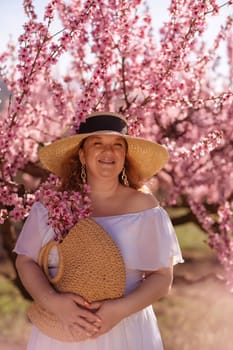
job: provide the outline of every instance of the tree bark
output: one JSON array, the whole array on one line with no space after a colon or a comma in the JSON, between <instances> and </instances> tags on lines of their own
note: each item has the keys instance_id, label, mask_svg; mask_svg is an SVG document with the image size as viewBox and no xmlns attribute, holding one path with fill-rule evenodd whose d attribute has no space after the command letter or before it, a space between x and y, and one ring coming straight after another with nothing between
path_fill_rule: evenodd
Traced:
<instances>
[{"instance_id":1,"label":"tree bark","mask_svg":"<svg viewBox=\"0 0 233 350\"><path fill-rule=\"evenodd\" d=\"M17 230L17 226L9 220L6 220L1 226L1 230L0 232L2 236L2 242L3 248L6 252L7 253L7 257L12 264L13 268L15 272L15 275L13 279L13 282L19 290L23 297L31 301L31 297L26 290L22 284L17 272L15 265L16 255L13 251L17 239L19 228Z\"/></svg>"}]
</instances>

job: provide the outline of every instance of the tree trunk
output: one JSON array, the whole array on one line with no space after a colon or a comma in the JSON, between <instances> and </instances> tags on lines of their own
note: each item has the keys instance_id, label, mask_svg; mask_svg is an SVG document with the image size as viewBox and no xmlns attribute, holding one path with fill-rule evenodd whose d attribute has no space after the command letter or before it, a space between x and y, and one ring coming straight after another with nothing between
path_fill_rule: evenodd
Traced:
<instances>
[{"instance_id":1,"label":"tree trunk","mask_svg":"<svg viewBox=\"0 0 233 350\"><path fill-rule=\"evenodd\" d=\"M15 274L16 275L12 278L14 283L17 287L24 298L31 300L30 296L22 284L17 272L15 265L16 256L17 256L13 251L17 238L20 228L9 220L6 220L1 226L1 230L0 232L2 236L2 244L3 248L7 254L7 257L12 264Z\"/></svg>"}]
</instances>

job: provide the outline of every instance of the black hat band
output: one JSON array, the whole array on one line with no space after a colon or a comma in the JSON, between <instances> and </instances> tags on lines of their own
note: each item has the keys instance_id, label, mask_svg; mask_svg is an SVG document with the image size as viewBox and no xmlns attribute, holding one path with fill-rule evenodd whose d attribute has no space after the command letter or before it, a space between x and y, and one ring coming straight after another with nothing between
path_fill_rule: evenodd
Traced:
<instances>
[{"instance_id":1,"label":"black hat band","mask_svg":"<svg viewBox=\"0 0 233 350\"><path fill-rule=\"evenodd\" d=\"M102 131L112 131L120 133L123 135L127 135L128 130L126 122L122 119L116 116L112 115L97 115L99 116L94 116L86 119L86 121L81 123L78 132L78 134L82 134L95 132Z\"/></svg>"}]
</instances>

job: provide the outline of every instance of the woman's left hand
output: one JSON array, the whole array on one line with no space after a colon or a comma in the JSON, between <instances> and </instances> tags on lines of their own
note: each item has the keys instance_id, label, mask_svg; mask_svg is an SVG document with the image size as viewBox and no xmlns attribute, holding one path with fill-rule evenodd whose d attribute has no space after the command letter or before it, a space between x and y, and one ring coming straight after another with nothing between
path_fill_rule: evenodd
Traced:
<instances>
[{"instance_id":1,"label":"woman's left hand","mask_svg":"<svg viewBox=\"0 0 233 350\"><path fill-rule=\"evenodd\" d=\"M124 318L124 311L121 302L121 298L113 300L107 300L103 302L102 303L96 314L101 320L102 321L100 327L99 331L97 333L93 338L97 337L109 331L110 330L118 323Z\"/></svg>"}]
</instances>

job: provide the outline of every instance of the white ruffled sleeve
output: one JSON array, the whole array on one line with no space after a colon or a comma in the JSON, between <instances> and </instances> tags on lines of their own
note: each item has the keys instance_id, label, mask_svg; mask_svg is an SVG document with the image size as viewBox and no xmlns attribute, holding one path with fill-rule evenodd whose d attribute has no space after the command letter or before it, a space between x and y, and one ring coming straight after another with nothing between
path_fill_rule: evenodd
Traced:
<instances>
[{"instance_id":1,"label":"white ruffled sleeve","mask_svg":"<svg viewBox=\"0 0 233 350\"><path fill-rule=\"evenodd\" d=\"M129 246L125 255L127 262L128 268L148 271L157 270L163 268L167 268L171 266L171 261L175 266L175 264L184 262L182 256L178 241L171 221L166 211L163 208L159 207L146 211L141 219L138 220L138 225L137 234L135 231L137 238L135 242L137 244Z\"/></svg>"},{"instance_id":2,"label":"white ruffled sleeve","mask_svg":"<svg viewBox=\"0 0 233 350\"><path fill-rule=\"evenodd\" d=\"M32 258L37 262L38 255L40 250L42 246L52 239L54 233L52 228L48 224L48 212L46 208L39 202L35 202L32 206L28 217L27 218L21 231L13 251L18 254L26 255Z\"/></svg>"},{"instance_id":3,"label":"white ruffled sleeve","mask_svg":"<svg viewBox=\"0 0 233 350\"><path fill-rule=\"evenodd\" d=\"M110 235L119 248L123 257L125 264L127 270L151 271L170 267L172 261L174 265L183 261L178 241L171 221L166 211L161 207L156 207L136 213L119 215L107 217L94 218Z\"/></svg>"}]
</instances>

